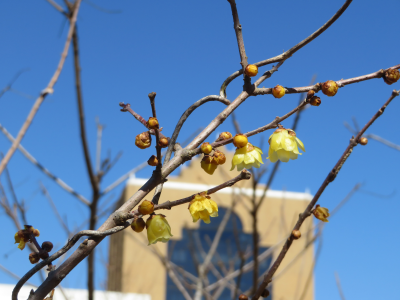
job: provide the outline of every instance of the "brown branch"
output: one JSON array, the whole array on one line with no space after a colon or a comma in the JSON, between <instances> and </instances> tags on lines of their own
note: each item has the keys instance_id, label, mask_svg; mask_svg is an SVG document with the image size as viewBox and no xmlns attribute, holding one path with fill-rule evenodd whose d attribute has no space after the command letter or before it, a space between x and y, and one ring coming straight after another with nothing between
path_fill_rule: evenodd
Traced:
<instances>
[{"instance_id":1,"label":"brown branch","mask_svg":"<svg viewBox=\"0 0 400 300\"><path fill-rule=\"evenodd\" d=\"M37 167L46 175L51 179L55 181L59 186L76 197L77 198L84 204L88 206L90 205L90 201L88 200L82 195L78 193L61 179L53 174L33 157L21 144L20 145L19 143L18 148L25 157L32 163ZM12 142L14 141L14 137L0 124L0 129L5 136Z\"/></svg>"},{"instance_id":2,"label":"brown branch","mask_svg":"<svg viewBox=\"0 0 400 300\"><path fill-rule=\"evenodd\" d=\"M383 76L385 72L391 69L400 69L400 64L393 66L386 69L382 69L376 72L348 79L335 81L340 89L346 85L355 83L372 79L379 78ZM301 93L305 93L311 90L318 92L321 88L322 83L316 83L318 84L303 87L285 88L285 94ZM253 93L256 95L272 94L272 88L256 88Z\"/></svg>"},{"instance_id":3,"label":"brown branch","mask_svg":"<svg viewBox=\"0 0 400 300\"><path fill-rule=\"evenodd\" d=\"M40 106L48 94L53 93L53 88L59 77L63 68L65 60L67 56L70 43L73 35L81 0L77 0L75 3L75 9L72 16L68 33L64 48L59 63L55 72L49 83L46 88L42 91L40 95L36 100L33 106L20 130L15 140L5 156L2 160L0 164L0 176L22 140L34 118Z\"/></svg>"},{"instance_id":4,"label":"brown branch","mask_svg":"<svg viewBox=\"0 0 400 300\"><path fill-rule=\"evenodd\" d=\"M156 146L155 146L157 154L158 163L156 168L157 172L160 172L162 164L161 149L159 142L160 137L159 136L159 130L154 128L156 140ZM153 117L157 119L155 104L155 100L156 94L155 92L151 92L148 96L150 100L152 111L152 113Z\"/></svg>"},{"instance_id":5,"label":"brown branch","mask_svg":"<svg viewBox=\"0 0 400 300\"><path fill-rule=\"evenodd\" d=\"M281 54L263 61L255 63L255 65L259 67L273 63L278 62L284 61L290 57L296 52L316 38L320 35L332 25L344 12L348 7L351 4L352 0L346 0L343 6L335 13L333 17L316 31L309 36L305 39L291 48L285 52ZM220 91L220 96L226 97L226 88L229 84L232 81L243 73L243 69L237 71L232 74L225 80L221 86Z\"/></svg>"},{"instance_id":6,"label":"brown branch","mask_svg":"<svg viewBox=\"0 0 400 300\"><path fill-rule=\"evenodd\" d=\"M229 3L231 7L234 25L234 28L236 36L241 60L240 64L242 65L243 72L248 64L245 50L242 32L242 27L239 21L239 18L235 0L228 0Z\"/></svg>"},{"instance_id":7,"label":"brown branch","mask_svg":"<svg viewBox=\"0 0 400 300\"><path fill-rule=\"evenodd\" d=\"M319 198L329 184L329 183L333 181L339 172L341 168L346 161L364 133L372 124L378 117L382 115L384 111L387 106L395 97L399 95L399 91L394 90L391 96L379 110L361 130L356 137L351 139L350 143L332 170L328 174L328 175L311 201L303 213L300 214L297 222L293 229L294 230L299 230L305 219L310 216L313 208L319 199ZM290 235L278 256L268 272L264 278L262 283L257 290L255 294L252 298L252 300L257 300L260 296L263 291L268 285L276 271L280 265L293 242L293 237Z\"/></svg>"}]
</instances>

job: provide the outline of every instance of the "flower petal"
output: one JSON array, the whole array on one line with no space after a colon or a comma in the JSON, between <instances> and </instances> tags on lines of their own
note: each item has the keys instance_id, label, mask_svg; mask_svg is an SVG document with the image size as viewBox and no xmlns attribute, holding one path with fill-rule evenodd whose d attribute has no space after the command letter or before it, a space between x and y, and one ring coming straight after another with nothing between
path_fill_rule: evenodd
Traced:
<instances>
[{"instance_id":1,"label":"flower petal","mask_svg":"<svg viewBox=\"0 0 400 300\"><path fill-rule=\"evenodd\" d=\"M283 162L288 162L290 159L290 152L286 151L282 149L276 152L278 156L279 160L281 160Z\"/></svg>"},{"instance_id":2,"label":"flower petal","mask_svg":"<svg viewBox=\"0 0 400 300\"><path fill-rule=\"evenodd\" d=\"M252 164L255 160L255 159L251 153L249 153L245 155L244 159L244 163L247 164Z\"/></svg>"},{"instance_id":3,"label":"flower petal","mask_svg":"<svg viewBox=\"0 0 400 300\"><path fill-rule=\"evenodd\" d=\"M275 163L278 159L278 157L277 153L270 148L269 153L268 152L269 156L266 158L268 159L273 163Z\"/></svg>"},{"instance_id":4,"label":"flower petal","mask_svg":"<svg viewBox=\"0 0 400 300\"><path fill-rule=\"evenodd\" d=\"M302 151L306 152L304 146L304 145L301 140L296 137L297 138L295 138L298 145Z\"/></svg>"}]
</instances>

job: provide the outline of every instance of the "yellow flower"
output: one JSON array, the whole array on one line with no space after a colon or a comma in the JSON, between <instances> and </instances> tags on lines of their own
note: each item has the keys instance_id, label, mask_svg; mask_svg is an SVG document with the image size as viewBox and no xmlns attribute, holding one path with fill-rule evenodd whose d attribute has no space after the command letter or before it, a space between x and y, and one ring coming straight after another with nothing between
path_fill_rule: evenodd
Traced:
<instances>
[{"instance_id":1,"label":"yellow flower","mask_svg":"<svg viewBox=\"0 0 400 300\"><path fill-rule=\"evenodd\" d=\"M32 234L36 237L38 237L40 234L39 230L36 229L29 225L24 225L24 228L26 229L20 230L14 235L15 243L19 243L18 248L22 250L25 248L25 244L30 241L30 235Z\"/></svg>"},{"instance_id":2,"label":"yellow flower","mask_svg":"<svg viewBox=\"0 0 400 300\"><path fill-rule=\"evenodd\" d=\"M189 206L189 210L192 216L193 220L193 222L197 222L201 218L205 223L209 224L210 222L210 217L217 217L218 215L218 207L215 201L213 201L205 192L195 195L194 199L190 202Z\"/></svg>"},{"instance_id":3,"label":"yellow flower","mask_svg":"<svg viewBox=\"0 0 400 300\"><path fill-rule=\"evenodd\" d=\"M244 168L248 169L252 167L259 168L261 163L262 165L263 163L261 154L263 154L263 153L260 148L256 147L249 143L247 143L247 146L237 149L232 160L232 165L231 172L235 167L237 164L237 170L240 171Z\"/></svg>"},{"instance_id":4,"label":"yellow flower","mask_svg":"<svg viewBox=\"0 0 400 300\"><path fill-rule=\"evenodd\" d=\"M320 205L316 205L316 207L313 211L314 216L318 219L324 222L329 222L326 218L330 216L328 208L320 207Z\"/></svg>"},{"instance_id":5,"label":"yellow flower","mask_svg":"<svg viewBox=\"0 0 400 300\"><path fill-rule=\"evenodd\" d=\"M159 241L165 243L172 237L170 225L168 223L164 215L158 214L160 215L156 215L150 216L148 220L146 221L147 235L149 243L148 245L154 244L158 242Z\"/></svg>"},{"instance_id":6,"label":"yellow flower","mask_svg":"<svg viewBox=\"0 0 400 300\"><path fill-rule=\"evenodd\" d=\"M279 128L271 135L268 141L270 146L267 159L270 159L271 162L275 163L278 159L283 162L287 162L291 159L296 160L299 154L298 147L305 152L304 146L300 139L297 138L295 132L290 129Z\"/></svg>"},{"instance_id":7,"label":"yellow flower","mask_svg":"<svg viewBox=\"0 0 400 300\"><path fill-rule=\"evenodd\" d=\"M211 175L212 175L217 168L218 165L217 162L213 159L214 158L208 155L205 155L202 160L201 163L201 168L207 173Z\"/></svg>"}]
</instances>

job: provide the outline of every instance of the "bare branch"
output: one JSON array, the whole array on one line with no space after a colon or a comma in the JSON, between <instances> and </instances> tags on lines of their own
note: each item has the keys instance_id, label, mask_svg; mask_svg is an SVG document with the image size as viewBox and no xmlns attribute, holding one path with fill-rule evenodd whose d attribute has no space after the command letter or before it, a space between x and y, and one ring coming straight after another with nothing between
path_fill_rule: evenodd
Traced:
<instances>
[{"instance_id":1,"label":"bare branch","mask_svg":"<svg viewBox=\"0 0 400 300\"><path fill-rule=\"evenodd\" d=\"M9 83L9 84L4 87L3 90L0 91L0 99L7 91L11 91L12 90L12 86L22 73L27 71L30 69L22 69L14 75L14 76Z\"/></svg>"},{"instance_id":2,"label":"bare branch","mask_svg":"<svg viewBox=\"0 0 400 300\"><path fill-rule=\"evenodd\" d=\"M27 159L37 167L45 174L50 178L56 182L59 186L79 199L82 203L86 205L90 205L90 201L88 200L82 195L78 193L72 188L68 185L62 180L53 174L46 168L37 161L21 144L20 145L19 143L18 148ZM0 124L0 129L5 136L12 142L14 141L14 137Z\"/></svg>"},{"instance_id":3,"label":"bare branch","mask_svg":"<svg viewBox=\"0 0 400 300\"><path fill-rule=\"evenodd\" d=\"M67 37L60 61L54 74L46 88L42 91L40 95L36 100L34 104L18 134L15 140L5 156L2 160L0 164L0 175L1 175L9 161L15 152L18 146L21 142L38 110L43 101L47 95L53 93L53 88L59 77L63 68L65 60L67 56L70 44L74 31L81 0L77 0L75 3L75 9L71 18L70 25Z\"/></svg>"},{"instance_id":4,"label":"bare branch","mask_svg":"<svg viewBox=\"0 0 400 300\"><path fill-rule=\"evenodd\" d=\"M302 41L285 52L281 54L263 61L254 64L259 67L273 63L283 61L289 58L296 52L316 38L320 35L326 30L340 17L350 4L351 4L352 0L346 0L343 6L337 11L333 17L316 31ZM221 86L220 91L220 96L226 97L226 88L232 80L243 74L243 69L237 71L232 74L225 80Z\"/></svg>"},{"instance_id":5,"label":"bare branch","mask_svg":"<svg viewBox=\"0 0 400 300\"><path fill-rule=\"evenodd\" d=\"M50 4L58 11L64 15L67 15L67 12L57 3L53 0L45 0Z\"/></svg>"},{"instance_id":6,"label":"bare branch","mask_svg":"<svg viewBox=\"0 0 400 300\"><path fill-rule=\"evenodd\" d=\"M346 300L346 299L343 292L341 285L339 276L337 272L335 272L335 277L338 290L341 300Z\"/></svg>"},{"instance_id":7,"label":"bare branch","mask_svg":"<svg viewBox=\"0 0 400 300\"><path fill-rule=\"evenodd\" d=\"M300 214L297 222L293 229L294 230L299 230L302 224L306 218L310 216L313 208L317 202L319 198L325 189L335 178L343 165L352 152L354 147L358 144L359 140L367 129L368 129L377 118L382 115L385 109L394 98L399 95L399 91L394 90L391 96L385 103L378 111L362 129L357 135L356 137L351 139L350 143L334 167L330 172L309 204L303 213ZM252 298L252 300L257 300L260 296L263 291L267 286L272 279L273 276L280 265L286 254L293 242L293 237L290 235L278 256L268 272L264 278L264 280L257 290L255 294Z\"/></svg>"}]
</instances>

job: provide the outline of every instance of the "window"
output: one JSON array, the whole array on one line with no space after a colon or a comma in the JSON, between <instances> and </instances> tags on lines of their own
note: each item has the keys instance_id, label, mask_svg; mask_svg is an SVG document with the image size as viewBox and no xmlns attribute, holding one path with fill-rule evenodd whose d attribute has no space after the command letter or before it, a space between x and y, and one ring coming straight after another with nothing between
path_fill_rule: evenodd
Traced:
<instances>
[{"instance_id":1,"label":"window","mask_svg":"<svg viewBox=\"0 0 400 300\"><path fill-rule=\"evenodd\" d=\"M219 218L211 218L211 224L205 224L202 220L199 229L195 230L191 229L183 229L183 238L180 240L171 240L168 244L168 253L172 262L197 277L198 273L196 267L199 262L203 262L204 258L210 247L219 226L227 210L224 208L219 208ZM240 258L237 244L239 241L241 249L244 253L249 255L244 264L249 262L253 259L252 252L252 235L243 233L242 224L238 216L232 212L230 218L222 235L215 254L212 259L212 265L208 270L207 276L210 284L215 282L222 276L240 268ZM185 299L167 274L167 300L185 300ZM235 286L236 288L237 277L220 293L218 299L225 300L232 300ZM250 271L242 275L240 283L240 288L243 292L252 287L252 279L253 273ZM184 284L190 294L193 296L195 291L187 286L185 283L193 285L192 281L177 271L177 275ZM259 263L259 274L268 269L271 263L271 257ZM259 253L264 252L268 248L260 247ZM217 289L213 289L210 294L216 293ZM266 299L271 300L271 295Z\"/></svg>"}]
</instances>

